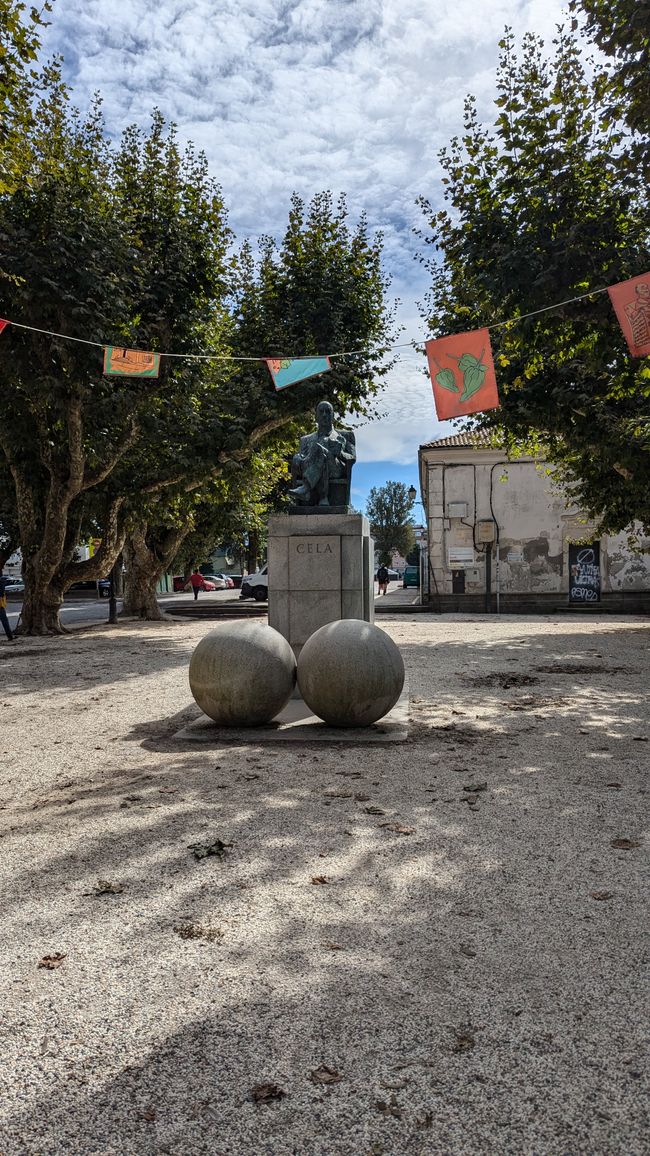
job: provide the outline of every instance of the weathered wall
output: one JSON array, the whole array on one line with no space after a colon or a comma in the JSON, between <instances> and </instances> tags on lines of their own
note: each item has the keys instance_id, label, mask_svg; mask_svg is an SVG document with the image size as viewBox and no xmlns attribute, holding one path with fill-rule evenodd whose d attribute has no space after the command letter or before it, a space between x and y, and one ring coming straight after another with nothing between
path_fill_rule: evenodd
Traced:
<instances>
[{"instance_id":1,"label":"weathered wall","mask_svg":"<svg viewBox=\"0 0 650 1156\"><path fill-rule=\"evenodd\" d=\"M555 488L544 464L527 459L505 462L495 451L450 449L442 460L442 451L422 451L429 518L429 556L434 575L430 590L449 595L454 588L453 571L463 571L466 594L480 594L486 591L486 551L479 539L478 523L492 519L498 529L498 543L493 546L491 590L509 594L568 594L569 585L568 558L569 542L592 539L593 529ZM650 591L650 540L641 540L642 553L632 553L625 533L611 538L601 537L601 593L624 591ZM448 517L449 503L466 502L467 518Z\"/></svg>"}]
</instances>

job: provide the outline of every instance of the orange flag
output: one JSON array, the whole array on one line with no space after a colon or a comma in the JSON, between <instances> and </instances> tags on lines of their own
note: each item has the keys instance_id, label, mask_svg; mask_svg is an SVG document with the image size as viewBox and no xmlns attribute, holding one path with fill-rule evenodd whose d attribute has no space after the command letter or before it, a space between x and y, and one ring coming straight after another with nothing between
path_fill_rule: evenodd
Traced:
<instances>
[{"instance_id":1,"label":"orange flag","mask_svg":"<svg viewBox=\"0 0 650 1156\"><path fill-rule=\"evenodd\" d=\"M650 272L609 287L608 292L632 357L641 357L650 355Z\"/></svg>"},{"instance_id":2,"label":"orange flag","mask_svg":"<svg viewBox=\"0 0 650 1156\"><path fill-rule=\"evenodd\" d=\"M500 407L488 329L484 329L428 341L426 347L436 410L439 421Z\"/></svg>"}]
</instances>

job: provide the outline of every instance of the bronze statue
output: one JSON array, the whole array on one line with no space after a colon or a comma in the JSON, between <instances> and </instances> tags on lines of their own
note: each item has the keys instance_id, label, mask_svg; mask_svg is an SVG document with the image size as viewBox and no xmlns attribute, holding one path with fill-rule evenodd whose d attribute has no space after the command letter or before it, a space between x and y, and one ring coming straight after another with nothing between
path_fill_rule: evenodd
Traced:
<instances>
[{"instance_id":1,"label":"bronze statue","mask_svg":"<svg viewBox=\"0 0 650 1156\"><path fill-rule=\"evenodd\" d=\"M329 402L321 401L316 408L317 432L301 437L299 451L292 457L291 470L294 487L289 492L298 505L307 508L334 508L338 510L349 507L351 471L356 458L355 436L350 430L341 431L334 429L334 410Z\"/></svg>"}]
</instances>

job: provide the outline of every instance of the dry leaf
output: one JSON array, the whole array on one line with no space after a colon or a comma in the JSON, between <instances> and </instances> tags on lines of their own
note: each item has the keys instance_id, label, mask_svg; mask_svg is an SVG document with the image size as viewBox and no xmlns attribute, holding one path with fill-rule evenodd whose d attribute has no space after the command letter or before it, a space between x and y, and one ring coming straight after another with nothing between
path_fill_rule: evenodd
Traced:
<instances>
[{"instance_id":1,"label":"dry leaf","mask_svg":"<svg viewBox=\"0 0 650 1156\"><path fill-rule=\"evenodd\" d=\"M352 791L340 791L330 790L325 792L324 793L325 797L330 798L352 798Z\"/></svg>"},{"instance_id":2,"label":"dry leaf","mask_svg":"<svg viewBox=\"0 0 650 1156\"><path fill-rule=\"evenodd\" d=\"M412 827L406 826L396 822L388 822L379 824L378 827L386 829L392 832L404 835L409 835L415 833L416 828Z\"/></svg>"},{"instance_id":3,"label":"dry leaf","mask_svg":"<svg viewBox=\"0 0 650 1156\"><path fill-rule=\"evenodd\" d=\"M310 882L315 885L324 884L328 884L329 880L326 876L322 875L315 875L317 876L312 876Z\"/></svg>"},{"instance_id":4,"label":"dry leaf","mask_svg":"<svg viewBox=\"0 0 650 1156\"><path fill-rule=\"evenodd\" d=\"M464 1053L472 1050L475 1046L475 1039L469 1030L461 1030L456 1032L456 1039L452 1050L456 1053Z\"/></svg>"},{"instance_id":5,"label":"dry leaf","mask_svg":"<svg viewBox=\"0 0 650 1156\"><path fill-rule=\"evenodd\" d=\"M159 788L159 793L163 793L167 794L176 793L178 789L177 787L167 786Z\"/></svg>"},{"instance_id":6,"label":"dry leaf","mask_svg":"<svg viewBox=\"0 0 650 1156\"><path fill-rule=\"evenodd\" d=\"M323 947L329 950L334 951L344 950L344 946L336 942L332 942L324 941L322 944Z\"/></svg>"},{"instance_id":7,"label":"dry leaf","mask_svg":"<svg viewBox=\"0 0 650 1156\"><path fill-rule=\"evenodd\" d=\"M213 942L218 939L223 937L223 933L222 929L187 922L173 928L174 932L178 934L182 939L187 940L199 939L208 942Z\"/></svg>"},{"instance_id":8,"label":"dry leaf","mask_svg":"<svg viewBox=\"0 0 650 1156\"><path fill-rule=\"evenodd\" d=\"M318 1084L329 1085L340 1082L343 1079L339 1072L325 1065L321 1065L311 1072L309 1078L313 1084Z\"/></svg>"},{"instance_id":9,"label":"dry leaf","mask_svg":"<svg viewBox=\"0 0 650 1156\"><path fill-rule=\"evenodd\" d=\"M462 945L457 949L468 958L475 958L477 954L474 950L464 945Z\"/></svg>"},{"instance_id":10,"label":"dry leaf","mask_svg":"<svg viewBox=\"0 0 650 1156\"><path fill-rule=\"evenodd\" d=\"M402 1114L401 1110L397 1101L395 1095L391 1095L390 1103L386 1103L385 1101L377 1100L374 1105L377 1111L379 1111L383 1116L401 1118Z\"/></svg>"},{"instance_id":11,"label":"dry leaf","mask_svg":"<svg viewBox=\"0 0 650 1156\"><path fill-rule=\"evenodd\" d=\"M593 891L589 893L591 897L596 900L605 901L613 898L614 893L607 891Z\"/></svg>"},{"instance_id":12,"label":"dry leaf","mask_svg":"<svg viewBox=\"0 0 650 1156\"><path fill-rule=\"evenodd\" d=\"M402 1078L400 1079L389 1080L381 1079L379 1080L380 1086L388 1090L399 1090L404 1089L408 1083L408 1078Z\"/></svg>"},{"instance_id":13,"label":"dry leaf","mask_svg":"<svg viewBox=\"0 0 650 1156\"><path fill-rule=\"evenodd\" d=\"M66 958L66 953L57 952L50 955L46 955L39 960L38 964L38 968L43 968L49 970L54 970L61 966L62 961Z\"/></svg>"},{"instance_id":14,"label":"dry leaf","mask_svg":"<svg viewBox=\"0 0 650 1156\"><path fill-rule=\"evenodd\" d=\"M627 850L636 848L641 845L640 841L626 838L616 838L611 841L611 846L616 849L620 849Z\"/></svg>"},{"instance_id":15,"label":"dry leaf","mask_svg":"<svg viewBox=\"0 0 650 1156\"><path fill-rule=\"evenodd\" d=\"M361 802L365 802L370 799L370 795L360 793L356 793L354 796L355 801Z\"/></svg>"},{"instance_id":16,"label":"dry leaf","mask_svg":"<svg viewBox=\"0 0 650 1156\"><path fill-rule=\"evenodd\" d=\"M255 1086L251 1090L251 1096L254 1102L258 1104L264 1104L280 1100L286 1096L286 1092L277 1085L273 1083L267 1083Z\"/></svg>"},{"instance_id":17,"label":"dry leaf","mask_svg":"<svg viewBox=\"0 0 650 1156\"><path fill-rule=\"evenodd\" d=\"M188 845L188 849L192 850L196 859L199 860L209 856L215 856L220 858L224 858L227 852L227 848L232 847L233 843L225 843L218 839L209 845L200 843Z\"/></svg>"},{"instance_id":18,"label":"dry leaf","mask_svg":"<svg viewBox=\"0 0 650 1156\"><path fill-rule=\"evenodd\" d=\"M464 791L475 793L487 790L488 785L487 782L482 782L478 783L474 783L463 787Z\"/></svg>"},{"instance_id":19,"label":"dry leaf","mask_svg":"<svg viewBox=\"0 0 650 1156\"><path fill-rule=\"evenodd\" d=\"M83 893L86 894L91 894L95 896L100 896L106 894L118 894L122 893L124 889L122 885L118 883L113 883L106 880L99 880L91 892Z\"/></svg>"},{"instance_id":20,"label":"dry leaf","mask_svg":"<svg viewBox=\"0 0 650 1156\"><path fill-rule=\"evenodd\" d=\"M380 808L376 806L371 806L369 807L365 807L364 810L366 814L379 816L385 814L385 811Z\"/></svg>"},{"instance_id":21,"label":"dry leaf","mask_svg":"<svg viewBox=\"0 0 650 1156\"><path fill-rule=\"evenodd\" d=\"M156 1112L154 1108L150 1108L145 1110L140 1113L142 1119L149 1122L155 1121L156 1117Z\"/></svg>"}]
</instances>

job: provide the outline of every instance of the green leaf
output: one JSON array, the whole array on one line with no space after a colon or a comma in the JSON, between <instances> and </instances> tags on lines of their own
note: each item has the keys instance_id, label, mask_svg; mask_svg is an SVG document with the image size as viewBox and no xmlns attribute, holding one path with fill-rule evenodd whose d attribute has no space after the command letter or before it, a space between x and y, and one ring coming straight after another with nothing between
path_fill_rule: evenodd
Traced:
<instances>
[{"instance_id":1,"label":"green leaf","mask_svg":"<svg viewBox=\"0 0 650 1156\"><path fill-rule=\"evenodd\" d=\"M451 369L441 369L439 373L436 375L435 379L439 386L444 389L453 392L459 392L459 387L456 382L455 375Z\"/></svg>"}]
</instances>

